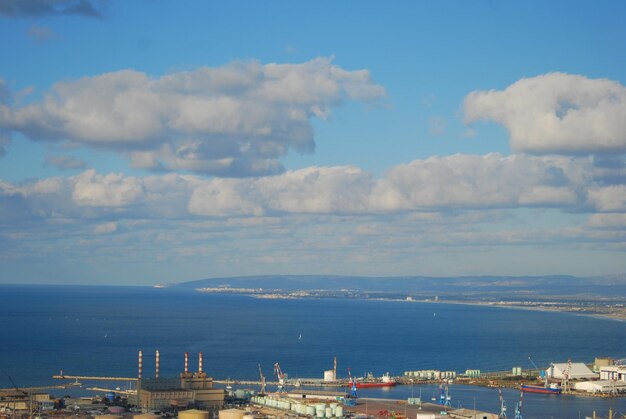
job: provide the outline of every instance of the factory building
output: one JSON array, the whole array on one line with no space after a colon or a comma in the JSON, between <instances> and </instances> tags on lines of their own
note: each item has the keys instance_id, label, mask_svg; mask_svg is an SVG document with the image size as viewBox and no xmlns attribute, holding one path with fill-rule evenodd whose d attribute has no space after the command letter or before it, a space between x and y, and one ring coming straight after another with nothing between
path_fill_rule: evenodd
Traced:
<instances>
[{"instance_id":1,"label":"factory building","mask_svg":"<svg viewBox=\"0 0 626 419\"><path fill-rule=\"evenodd\" d=\"M404 374L405 377L420 380L431 380L448 379L452 379L456 378L457 374L455 371L450 371L428 370L417 370L415 371L405 371Z\"/></svg>"},{"instance_id":2,"label":"factory building","mask_svg":"<svg viewBox=\"0 0 626 419\"><path fill-rule=\"evenodd\" d=\"M223 405L224 397L224 389L213 389L213 379L202 370L202 353L199 352L198 372L189 372L188 365L188 354L185 352L185 368L178 378L159 378L159 354L157 350L156 365L156 373L155 378L142 378L142 352L139 353L139 378L137 388L136 404L144 410L161 409L170 407L185 408L192 405L204 408L216 409Z\"/></svg>"},{"instance_id":3,"label":"factory building","mask_svg":"<svg viewBox=\"0 0 626 419\"><path fill-rule=\"evenodd\" d=\"M333 382L337 380L337 359L338 358L334 357L334 366L332 370L325 370L324 372L324 376L323 380L326 382Z\"/></svg>"},{"instance_id":4,"label":"factory building","mask_svg":"<svg viewBox=\"0 0 626 419\"><path fill-rule=\"evenodd\" d=\"M600 380L612 380L621 382L626 383L626 366L622 365L609 365L600 367Z\"/></svg>"},{"instance_id":5,"label":"factory building","mask_svg":"<svg viewBox=\"0 0 626 419\"><path fill-rule=\"evenodd\" d=\"M548 378L557 380L565 378L565 372L568 371L568 365L569 367L569 379L578 380L584 380L597 379L599 375L592 371L583 363L555 363L545 370L545 373Z\"/></svg>"},{"instance_id":6,"label":"factory building","mask_svg":"<svg viewBox=\"0 0 626 419\"><path fill-rule=\"evenodd\" d=\"M594 394L611 394L622 393L626 392L626 382L615 381L611 380L598 380L596 381L588 381L575 383L574 387L576 391L581 391Z\"/></svg>"}]
</instances>

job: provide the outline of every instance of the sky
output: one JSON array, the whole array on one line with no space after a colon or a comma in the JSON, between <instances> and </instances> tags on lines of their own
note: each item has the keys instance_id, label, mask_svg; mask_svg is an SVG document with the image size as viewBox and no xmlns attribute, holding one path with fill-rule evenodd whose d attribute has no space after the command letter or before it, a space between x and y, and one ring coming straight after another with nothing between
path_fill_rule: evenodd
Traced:
<instances>
[{"instance_id":1,"label":"sky","mask_svg":"<svg viewBox=\"0 0 626 419\"><path fill-rule=\"evenodd\" d=\"M618 276L626 275L626 30L624 1L330 1L0 0L0 283L125 284L151 285L214 277L267 274L321 274L383 276L537 275Z\"/></svg>"}]
</instances>

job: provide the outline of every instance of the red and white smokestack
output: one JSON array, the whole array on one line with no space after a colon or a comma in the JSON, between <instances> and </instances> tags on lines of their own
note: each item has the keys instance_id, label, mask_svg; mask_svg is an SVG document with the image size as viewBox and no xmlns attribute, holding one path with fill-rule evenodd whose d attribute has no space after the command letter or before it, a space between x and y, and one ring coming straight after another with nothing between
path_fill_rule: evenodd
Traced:
<instances>
[{"instance_id":1,"label":"red and white smokestack","mask_svg":"<svg viewBox=\"0 0 626 419\"><path fill-rule=\"evenodd\" d=\"M201 373L203 372L203 356L202 352L199 352L199 359L198 372Z\"/></svg>"},{"instance_id":2,"label":"red and white smokestack","mask_svg":"<svg viewBox=\"0 0 626 419\"><path fill-rule=\"evenodd\" d=\"M138 378L140 379L142 378L142 374L143 358L142 351L139 351L138 354Z\"/></svg>"},{"instance_id":3,"label":"red and white smokestack","mask_svg":"<svg viewBox=\"0 0 626 419\"><path fill-rule=\"evenodd\" d=\"M188 372L188 352L185 352L184 370L184 373L187 374Z\"/></svg>"},{"instance_id":4,"label":"red and white smokestack","mask_svg":"<svg viewBox=\"0 0 626 419\"><path fill-rule=\"evenodd\" d=\"M157 381L159 377L160 359L159 350L156 350L156 373L155 377Z\"/></svg>"}]
</instances>

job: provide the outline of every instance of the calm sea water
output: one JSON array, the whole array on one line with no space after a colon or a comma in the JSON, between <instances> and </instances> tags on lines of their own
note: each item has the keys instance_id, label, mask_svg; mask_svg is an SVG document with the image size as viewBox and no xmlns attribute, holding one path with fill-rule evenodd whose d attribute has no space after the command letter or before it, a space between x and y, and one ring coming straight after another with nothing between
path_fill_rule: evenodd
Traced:
<instances>
[{"instance_id":1,"label":"calm sea water","mask_svg":"<svg viewBox=\"0 0 626 419\"><path fill-rule=\"evenodd\" d=\"M457 305L351 300L265 300L239 296L202 294L185 290L130 287L0 286L0 387L11 387L9 376L20 386L38 386L53 383L51 376L63 370L66 375L102 375L135 376L137 372L137 350L144 351L144 376L154 376L154 351L158 349L161 355L161 376L175 376L183 369L183 352L190 352L192 370L197 370L197 352L204 352L204 370L215 378L252 379L258 377L258 363L262 366L266 376L271 376L273 364L278 361L290 377L322 377L323 370L332 368L333 357L337 355L339 375L345 375L348 367L358 375L371 371L377 376L387 371L399 376L405 370L434 369L462 371L467 369L508 370L516 365L529 369L528 355L541 366L554 362L565 362L569 356L575 361L592 361L595 356L626 357L626 322L622 322L567 314ZM559 397L525 394L524 417L583 417L594 409L606 413L611 405L617 412L626 412L626 399L603 400L568 396ZM499 407L497 390L452 385L453 404L496 411ZM403 386L387 391L377 389L362 392L362 396L404 398L412 394L428 400L437 390L429 386ZM505 390L511 411L520 394L512 390Z\"/></svg>"}]
</instances>

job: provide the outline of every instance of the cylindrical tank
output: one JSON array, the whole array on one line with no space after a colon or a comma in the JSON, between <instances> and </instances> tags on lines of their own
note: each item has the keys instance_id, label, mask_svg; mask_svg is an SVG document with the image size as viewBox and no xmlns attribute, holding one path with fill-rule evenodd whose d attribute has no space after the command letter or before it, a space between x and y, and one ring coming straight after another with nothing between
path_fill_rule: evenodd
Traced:
<instances>
[{"instance_id":1,"label":"cylindrical tank","mask_svg":"<svg viewBox=\"0 0 626 419\"><path fill-rule=\"evenodd\" d=\"M208 419L209 415L209 413L210 412L193 409L189 409L191 410L181 411L178 414L178 418L181 419Z\"/></svg>"},{"instance_id":2,"label":"cylindrical tank","mask_svg":"<svg viewBox=\"0 0 626 419\"><path fill-rule=\"evenodd\" d=\"M343 417L343 406L340 405L336 407L335 416L338 417Z\"/></svg>"},{"instance_id":3,"label":"cylindrical tank","mask_svg":"<svg viewBox=\"0 0 626 419\"><path fill-rule=\"evenodd\" d=\"M321 403L315 405L315 416L319 418L321 418L325 417L325 404Z\"/></svg>"},{"instance_id":4,"label":"cylindrical tank","mask_svg":"<svg viewBox=\"0 0 626 419\"><path fill-rule=\"evenodd\" d=\"M326 407L325 410L325 417L329 418L332 417L332 411L331 407Z\"/></svg>"}]
</instances>

